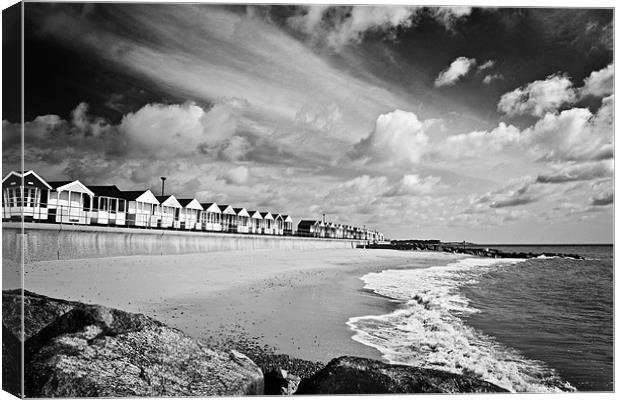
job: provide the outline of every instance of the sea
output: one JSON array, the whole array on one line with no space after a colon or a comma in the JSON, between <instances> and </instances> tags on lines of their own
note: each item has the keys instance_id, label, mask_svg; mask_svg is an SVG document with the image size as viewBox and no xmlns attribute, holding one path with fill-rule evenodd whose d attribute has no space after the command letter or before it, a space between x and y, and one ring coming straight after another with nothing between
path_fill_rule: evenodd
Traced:
<instances>
[{"instance_id":1,"label":"sea","mask_svg":"<svg viewBox=\"0 0 620 400\"><path fill-rule=\"evenodd\" d=\"M380 351L388 362L443 370L478 377L514 392L613 391L613 245L564 245L560 246L488 245L488 247L510 252L546 252L582 255L586 260L561 258L501 259L465 257L444 265L414 269L389 269L363 276L364 289L375 293L394 305L392 312L382 315L355 316L346 322L354 332L353 339Z\"/></svg>"}]
</instances>

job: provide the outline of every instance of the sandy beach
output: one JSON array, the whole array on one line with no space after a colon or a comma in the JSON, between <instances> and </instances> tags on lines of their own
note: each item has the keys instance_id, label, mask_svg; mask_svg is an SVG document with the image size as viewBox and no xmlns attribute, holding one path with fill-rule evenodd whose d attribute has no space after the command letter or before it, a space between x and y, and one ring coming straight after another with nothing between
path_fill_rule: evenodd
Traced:
<instances>
[{"instance_id":1,"label":"sandy beach","mask_svg":"<svg viewBox=\"0 0 620 400\"><path fill-rule=\"evenodd\" d=\"M146 314L181 330L205 342L215 346L245 338L269 347L276 352L307 360L325 362L336 356L351 355L381 358L376 350L353 341L346 321L353 316L385 313L397 305L363 289L360 276L390 268L420 268L445 264L457 257L451 254L430 252L401 252L390 250L328 249L287 251L279 250L232 251L170 256L141 256L37 262L25 266L25 289L49 296L103 305ZM15 287L14 273L4 267L3 289Z\"/></svg>"}]
</instances>

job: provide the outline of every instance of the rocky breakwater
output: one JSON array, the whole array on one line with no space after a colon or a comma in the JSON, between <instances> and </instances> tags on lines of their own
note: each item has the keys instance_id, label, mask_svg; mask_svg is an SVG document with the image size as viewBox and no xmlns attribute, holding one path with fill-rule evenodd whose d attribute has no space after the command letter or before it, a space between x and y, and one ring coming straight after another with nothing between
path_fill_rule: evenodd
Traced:
<instances>
[{"instance_id":1,"label":"rocky breakwater","mask_svg":"<svg viewBox=\"0 0 620 400\"><path fill-rule=\"evenodd\" d=\"M141 314L134 314L101 306L88 305L50 298L26 291L24 295L24 360L24 389L26 397L59 397L198 396L263 394L264 377L260 368L244 355L234 350L224 352L212 350L179 331ZM19 290L3 292L3 347L12 351L3 352L3 367L7 369L7 362L12 366L19 357L19 348L14 349L20 330L21 297ZM15 380L12 386L5 387L15 392Z\"/></svg>"},{"instance_id":2,"label":"rocky breakwater","mask_svg":"<svg viewBox=\"0 0 620 400\"><path fill-rule=\"evenodd\" d=\"M347 356L334 359L324 368L310 378L302 379L295 394L368 394L409 393L483 393L508 392L505 389L477 378L436 370L400 365L387 364L380 361L356 357Z\"/></svg>"},{"instance_id":3,"label":"rocky breakwater","mask_svg":"<svg viewBox=\"0 0 620 400\"><path fill-rule=\"evenodd\" d=\"M485 248L473 245L463 245L436 241L414 240L394 240L389 243L381 244L371 244L358 246L358 248L381 249L388 249L412 251L435 251L464 254L481 257L500 258L520 258L524 259L531 258L555 257L576 259L579 260L584 259L582 255L550 252L511 252L503 251L491 248Z\"/></svg>"},{"instance_id":4,"label":"rocky breakwater","mask_svg":"<svg viewBox=\"0 0 620 400\"><path fill-rule=\"evenodd\" d=\"M24 291L24 393L26 397L95 397L224 396L262 394L280 395L305 394L455 393L470 392L504 392L502 388L476 378L435 370L388 364L375 360L347 356L334 359L326 365L292 358L258 346L229 344L227 348L212 349L179 331L141 314L134 314L106 307L56 299ZM11 290L3 292L3 389L19 397L21 350L20 336L22 303L21 290ZM250 358L237 351L232 348L241 348Z\"/></svg>"}]
</instances>

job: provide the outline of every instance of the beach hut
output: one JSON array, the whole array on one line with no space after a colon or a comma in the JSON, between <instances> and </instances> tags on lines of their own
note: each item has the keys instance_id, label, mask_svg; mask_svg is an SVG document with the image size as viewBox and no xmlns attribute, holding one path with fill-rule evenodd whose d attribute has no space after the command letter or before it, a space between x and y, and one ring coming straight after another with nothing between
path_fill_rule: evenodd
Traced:
<instances>
[{"instance_id":1,"label":"beach hut","mask_svg":"<svg viewBox=\"0 0 620 400\"><path fill-rule=\"evenodd\" d=\"M72 181L56 181L47 183L55 190L50 192L48 200L48 220L62 223L89 224L89 213L92 209L94 193L78 180Z\"/></svg>"},{"instance_id":2,"label":"beach hut","mask_svg":"<svg viewBox=\"0 0 620 400\"><path fill-rule=\"evenodd\" d=\"M283 234L287 236L289 236L293 235L293 222L292 218L288 215L283 215L284 225L284 229Z\"/></svg>"},{"instance_id":3,"label":"beach hut","mask_svg":"<svg viewBox=\"0 0 620 400\"><path fill-rule=\"evenodd\" d=\"M249 233L250 227L250 215L245 208L233 208L234 212L235 210L237 225L237 233Z\"/></svg>"},{"instance_id":4,"label":"beach hut","mask_svg":"<svg viewBox=\"0 0 620 400\"><path fill-rule=\"evenodd\" d=\"M190 199L178 199L179 204L182 206L180 218L181 222L181 229L192 230L201 230L200 218L203 208L197 199L192 198Z\"/></svg>"},{"instance_id":5,"label":"beach hut","mask_svg":"<svg viewBox=\"0 0 620 400\"><path fill-rule=\"evenodd\" d=\"M222 231L227 232L236 232L237 229L236 224L236 215L234 210L232 206L228 205L218 205L221 213L222 218L221 222L222 226Z\"/></svg>"},{"instance_id":6,"label":"beach hut","mask_svg":"<svg viewBox=\"0 0 620 400\"><path fill-rule=\"evenodd\" d=\"M274 234L274 220L273 215L269 212L260 212L260 214L262 218L262 223L261 230L263 234L271 235Z\"/></svg>"},{"instance_id":7,"label":"beach hut","mask_svg":"<svg viewBox=\"0 0 620 400\"><path fill-rule=\"evenodd\" d=\"M2 183L3 195L3 211L2 218L6 220L14 219L27 221L32 220L45 220L49 217L47 213L48 207L48 198L51 187L47 182L33 171L30 170L24 173L13 171L9 172L3 179Z\"/></svg>"},{"instance_id":8,"label":"beach hut","mask_svg":"<svg viewBox=\"0 0 620 400\"><path fill-rule=\"evenodd\" d=\"M298 224L297 231L298 235L303 236L318 237L320 232L320 221L314 220L301 220Z\"/></svg>"},{"instance_id":9,"label":"beach hut","mask_svg":"<svg viewBox=\"0 0 620 400\"><path fill-rule=\"evenodd\" d=\"M126 219L127 201L124 197L123 193L116 185L109 185L99 186L89 185L88 187L95 195L92 209L89 213L89 222L96 224L122 226L126 225Z\"/></svg>"},{"instance_id":10,"label":"beach hut","mask_svg":"<svg viewBox=\"0 0 620 400\"><path fill-rule=\"evenodd\" d=\"M247 211L250 216L250 227L249 232L255 234L261 234L262 218L260 212L256 211Z\"/></svg>"},{"instance_id":11,"label":"beach hut","mask_svg":"<svg viewBox=\"0 0 620 400\"><path fill-rule=\"evenodd\" d=\"M222 231L221 219L222 221L221 212L219 206L215 203L201 203L203 210L201 213L201 217L202 229L208 231Z\"/></svg>"},{"instance_id":12,"label":"beach hut","mask_svg":"<svg viewBox=\"0 0 620 400\"><path fill-rule=\"evenodd\" d=\"M274 235L283 235L284 231L284 219L282 215L280 214L275 214L274 217Z\"/></svg>"},{"instance_id":13,"label":"beach hut","mask_svg":"<svg viewBox=\"0 0 620 400\"><path fill-rule=\"evenodd\" d=\"M160 207L161 217L159 225L160 227L165 229L170 228L179 229L181 224L181 220L180 216L182 205L178 201L174 195L165 195L163 196L156 196L156 199L160 202Z\"/></svg>"},{"instance_id":14,"label":"beach hut","mask_svg":"<svg viewBox=\"0 0 620 400\"><path fill-rule=\"evenodd\" d=\"M148 189L143 191L122 191L122 194L128 202L127 207L127 225L139 227L157 227L161 218L160 203L152 192Z\"/></svg>"}]
</instances>

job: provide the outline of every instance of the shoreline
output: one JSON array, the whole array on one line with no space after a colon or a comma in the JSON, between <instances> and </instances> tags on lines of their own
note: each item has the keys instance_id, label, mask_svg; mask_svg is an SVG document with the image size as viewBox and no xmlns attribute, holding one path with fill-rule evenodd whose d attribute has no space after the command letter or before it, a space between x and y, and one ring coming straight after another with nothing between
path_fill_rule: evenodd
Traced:
<instances>
[{"instance_id":1,"label":"shoreline","mask_svg":"<svg viewBox=\"0 0 620 400\"><path fill-rule=\"evenodd\" d=\"M422 268L445 264L462 257L438 252L395 252L390 250L330 249L326 250L272 250L220 252L174 256L135 256L98 259L35 262L25 266L25 289L45 295L107 306L145 314L183 331L204 343L216 347L241 336L277 353L312 362L325 362L344 354L382 360L381 353L376 349L352 340L353 332L346 323L350 317L391 312L398 304L365 289L360 277L368 273L391 269Z\"/></svg>"}]
</instances>

